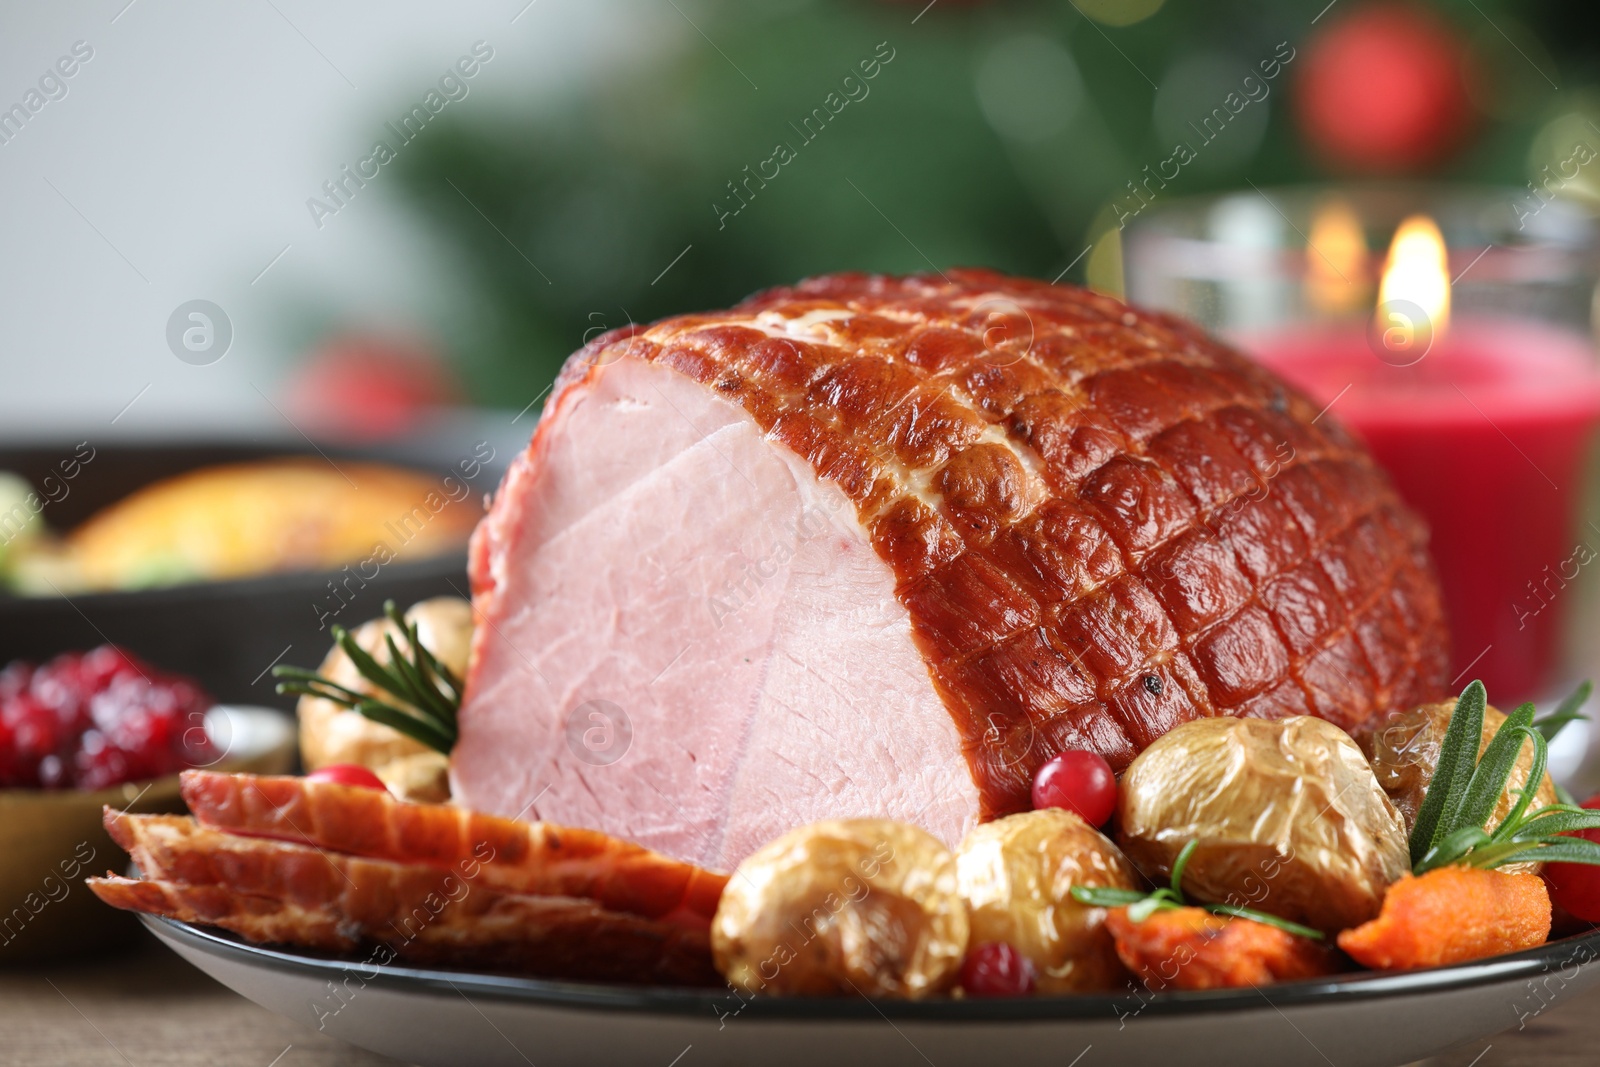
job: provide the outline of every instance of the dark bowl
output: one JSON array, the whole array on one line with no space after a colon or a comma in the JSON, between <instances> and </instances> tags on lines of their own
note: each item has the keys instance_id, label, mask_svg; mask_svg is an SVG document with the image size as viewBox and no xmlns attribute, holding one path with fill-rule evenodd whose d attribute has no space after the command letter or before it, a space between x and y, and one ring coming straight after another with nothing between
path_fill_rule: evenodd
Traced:
<instances>
[{"instance_id":1,"label":"dark bowl","mask_svg":"<svg viewBox=\"0 0 1600 1067\"><path fill-rule=\"evenodd\" d=\"M315 667L331 647L330 624L352 626L381 614L386 598L403 606L438 595L468 596L465 549L445 556L386 565L368 582L341 572L304 572L123 592L73 594L69 597L19 597L0 593L0 664L18 658L40 661L64 651L115 643L161 667L195 677L220 702L292 708L293 698L276 696L270 667L280 662ZM446 475L479 439L494 442L494 457L471 483L474 492L452 507L480 508L483 494L493 490L518 442L501 421L497 428L469 422L446 433L415 438L402 444L358 448L311 444L302 438L213 440L94 442L94 456L44 510L44 518L55 530L66 530L146 484L202 466L292 456L385 462ZM75 449L71 442L0 443L0 470L15 471L39 487Z\"/></svg>"}]
</instances>

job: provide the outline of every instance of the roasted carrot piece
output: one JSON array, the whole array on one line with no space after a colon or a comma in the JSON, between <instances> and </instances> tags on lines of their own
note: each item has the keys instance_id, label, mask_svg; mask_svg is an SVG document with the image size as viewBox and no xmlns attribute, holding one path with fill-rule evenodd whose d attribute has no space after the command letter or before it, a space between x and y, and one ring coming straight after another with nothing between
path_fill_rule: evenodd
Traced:
<instances>
[{"instance_id":1,"label":"roasted carrot piece","mask_svg":"<svg viewBox=\"0 0 1600 1067\"><path fill-rule=\"evenodd\" d=\"M1372 968L1405 970L1453 964L1533 947L1546 942L1551 926L1551 905L1544 881L1537 875L1455 866L1437 868L1419 876L1406 876L1388 888L1378 918L1339 934L1338 946L1362 965Z\"/></svg>"},{"instance_id":2,"label":"roasted carrot piece","mask_svg":"<svg viewBox=\"0 0 1600 1067\"><path fill-rule=\"evenodd\" d=\"M1324 944L1254 920L1219 916L1192 906L1158 910L1141 922L1131 921L1125 907L1109 910L1104 924L1113 935L1117 956L1152 990L1178 989L1193 990L1254 986L1336 973L1341 969L1336 954Z\"/></svg>"}]
</instances>

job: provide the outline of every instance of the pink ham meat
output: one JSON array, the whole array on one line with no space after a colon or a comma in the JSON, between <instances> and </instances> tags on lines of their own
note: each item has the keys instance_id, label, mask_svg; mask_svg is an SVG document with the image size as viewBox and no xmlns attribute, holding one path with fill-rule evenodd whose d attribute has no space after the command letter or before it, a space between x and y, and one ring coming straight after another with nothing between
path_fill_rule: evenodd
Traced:
<instances>
[{"instance_id":1,"label":"pink ham meat","mask_svg":"<svg viewBox=\"0 0 1600 1067\"><path fill-rule=\"evenodd\" d=\"M1422 530L1359 445L1295 391L1190 326L1075 289L967 270L940 277L830 276L757 295L729 312L680 317L602 337L568 361L527 451L515 461L472 543L471 570L478 624L451 774L456 801L483 812L596 828L701 866L724 869L792 826L822 818L880 815L919 823L952 845L977 820L1025 808L1032 771L1065 747L1096 749L1120 768L1166 729L1196 716L1318 714L1349 728L1441 693L1447 642Z\"/></svg>"}]
</instances>

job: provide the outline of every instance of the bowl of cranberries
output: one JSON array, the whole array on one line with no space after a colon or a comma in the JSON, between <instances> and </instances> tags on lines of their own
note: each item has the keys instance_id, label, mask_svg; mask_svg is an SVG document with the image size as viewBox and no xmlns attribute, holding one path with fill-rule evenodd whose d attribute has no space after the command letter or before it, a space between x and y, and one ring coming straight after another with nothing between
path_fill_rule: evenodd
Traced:
<instances>
[{"instance_id":1,"label":"bowl of cranberries","mask_svg":"<svg viewBox=\"0 0 1600 1067\"><path fill-rule=\"evenodd\" d=\"M109 644L86 652L66 652L39 665L18 660L0 669L0 925L0 962L40 960L111 945L130 929L110 926L81 883L85 876L124 869L128 858L111 843L100 822L103 805L149 811L181 810L178 775L184 768L203 767L281 774L293 763L293 728L286 716L270 709L218 706L193 679L159 669Z\"/></svg>"}]
</instances>

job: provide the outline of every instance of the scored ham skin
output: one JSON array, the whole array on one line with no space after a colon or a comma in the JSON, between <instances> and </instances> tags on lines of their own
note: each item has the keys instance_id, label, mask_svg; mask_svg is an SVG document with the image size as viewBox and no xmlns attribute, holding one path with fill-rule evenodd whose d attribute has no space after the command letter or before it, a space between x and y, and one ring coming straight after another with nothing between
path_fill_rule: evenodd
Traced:
<instances>
[{"instance_id":1,"label":"scored ham skin","mask_svg":"<svg viewBox=\"0 0 1600 1067\"><path fill-rule=\"evenodd\" d=\"M482 810L595 827L707 866L728 866L790 826L820 818L867 815L917 821L951 844L975 821L1027 808L1033 771L1064 748L1094 749L1119 769L1166 730L1200 715L1318 715L1346 728L1444 695L1448 641L1423 529L1361 446L1301 394L1192 325L1085 291L975 270L941 276L832 275L756 295L730 311L682 316L602 336L568 360L527 451L515 461L474 538L470 567L478 622L451 777L458 801ZM575 743L597 707L624 709L633 747L612 765L586 758Z\"/></svg>"}]
</instances>

